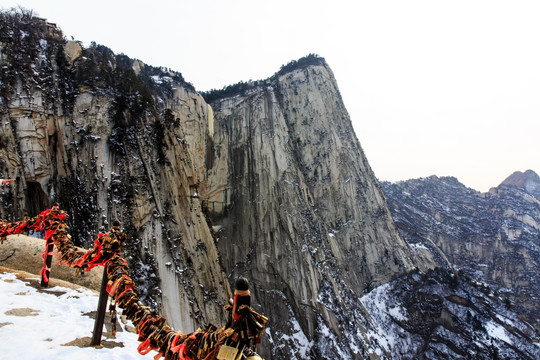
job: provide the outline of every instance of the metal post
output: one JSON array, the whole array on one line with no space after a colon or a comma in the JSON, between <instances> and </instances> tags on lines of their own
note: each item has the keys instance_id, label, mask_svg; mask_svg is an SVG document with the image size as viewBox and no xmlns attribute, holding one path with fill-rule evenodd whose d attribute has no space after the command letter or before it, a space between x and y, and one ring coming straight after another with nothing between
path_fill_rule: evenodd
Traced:
<instances>
[{"instance_id":1,"label":"metal post","mask_svg":"<svg viewBox=\"0 0 540 360\"><path fill-rule=\"evenodd\" d=\"M44 273L42 273L41 282L41 287L48 287L49 284L50 270L52 263L52 253L54 249L54 244L51 239L47 239L46 242L46 253L44 254L45 258L44 263L45 261L45 266Z\"/></svg>"},{"instance_id":2,"label":"metal post","mask_svg":"<svg viewBox=\"0 0 540 360\"><path fill-rule=\"evenodd\" d=\"M97 311L92 340L90 346L97 346L101 345L101 340L106 312L108 297L109 296L106 290L108 279L107 274L108 264L104 266L104 270L99 298Z\"/></svg>"}]
</instances>

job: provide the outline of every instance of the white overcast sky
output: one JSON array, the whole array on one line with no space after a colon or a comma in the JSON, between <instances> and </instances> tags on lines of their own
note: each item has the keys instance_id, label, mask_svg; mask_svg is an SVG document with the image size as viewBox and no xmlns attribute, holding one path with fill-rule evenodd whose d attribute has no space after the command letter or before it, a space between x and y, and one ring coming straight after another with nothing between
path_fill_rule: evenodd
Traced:
<instances>
[{"instance_id":1,"label":"white overcast sky","mask_svg":"<svg viewBox=\"0 0 540 360\"><path fill-rule=\"evenodd\" d=\"M218 88L241 81L265 79L291 60L313 53L323 56L333 70L359 140L376 175L381 180L395 181L432 175L456 177L467 186L483 191L497 185L513 172L531 169L540 174L540 1L454 0L450 1L426 0L321 1L317 0L199 0L109 1L43 0L0 0L3 9L20 5L59 25L68 39L72 36L86 45L93 41L152 65L169 67L179 72L200 91Z\"/></svg>"}]
</instances>

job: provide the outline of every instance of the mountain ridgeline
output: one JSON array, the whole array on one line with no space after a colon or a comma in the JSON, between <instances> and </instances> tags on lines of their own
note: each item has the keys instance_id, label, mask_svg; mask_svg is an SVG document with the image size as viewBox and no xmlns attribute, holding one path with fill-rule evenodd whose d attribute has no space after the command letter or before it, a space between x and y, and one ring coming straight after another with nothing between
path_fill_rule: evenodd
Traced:
<instances>
[{"instance_id":1,"label":"mountain ridgeline","mask_svg":"<svg viewBox=\"0 0 540 360\"><path fill-rule=\"evenodd\" d=\"M417 256L425 259L424 255L433 256L430 260L436 262L440 266L458 269L498 290L523 317L540 329L540 298L540 178L531 170L512 174L498 186L482 194L466 187L453 177L433 177L405 181L393 184L384 182L382 185L394 218L403 237L416 251Z\"/></svg>"},{"instance_id":2,"label":"mountain ridgeline","mask_svg":"<svg viewBox=\"0 0 540 360\"><path fill-rule=\"evenodd\" d=\"M534 358L540 348L532 343L539 333L524 320L506 321L517 314L503 305L504 299L484 294L466 274L453 274L438 248L419 252L421 241L401 236L391 214L382 189L372 171L356 137L330 67L323 58L312 54L284 66L269 79L240 84L201 94L176 71L147 65L94 43L86 49L77 41L67 41L55 26L24 11L1 12L0 51L1 79L0 170L3 177L17 180L1 189L0 214L9 221L31 216L56 203L71 215L68 220L75 244L88 247L99 231L107 230L114 219L118 219L129 238L124 251L143 301L162 313L176 329L188 332L211 322L219 326L226 320L222 307L231 295L230 283L240 274L250 279L254 309L270 318L260 352L267 359L338 359L447 357L439 354L493 358L493 354ZM461 344L438 341L445 331L454 332ZM452 352L468 341L475 344L470 352ZM496 335L510 330L511 344ZM410 302L412 288L419 291L416 305ZM432 320L424 323L423 313Z\"/></svg>"}]
</instances>

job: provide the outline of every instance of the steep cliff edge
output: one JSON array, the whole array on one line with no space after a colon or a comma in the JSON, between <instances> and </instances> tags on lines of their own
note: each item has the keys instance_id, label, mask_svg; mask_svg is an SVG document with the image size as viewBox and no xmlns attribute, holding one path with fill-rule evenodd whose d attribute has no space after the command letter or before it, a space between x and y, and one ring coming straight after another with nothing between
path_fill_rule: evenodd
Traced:
<instances>
[{"instance_id":1,"label":"steep cliff edge","mask_svg":"<svg viewBox=\"0 0 540 360\"><path fill-rule=\"evenodd\" d=\"M219 231L217 243L228 275L246 274L255 284L256 300L268 314L281 314L270 320L269 340L282 345L273 349L276 358L284 358L290 351L294 353L311 352L315 357L346 358L357 356L351 349L361 349L365 315L358 300L364 293L412 268L407 247L396 231L380 187L360 147L331 70L323 59L312 57L309 65L298 64L237 94L232 94L211 103L214 113L214 136L207 158L207 172L201 197ZM309 346L301 345L299 339L303 339Z\"/></svg>"},{"instance_id":2,"label":"steep cliff edge","mask_svg":"<svg viewBox=\"0 0 540 360\"><path fill-rule=\"evenodd\" d=\"M180 122L199 121L207 116L207 104L178 73L148 66L124 55L116 55L108 48L94 44L85 50L76 42L66 42L58 31L50 32L50 24L24 13L3 12L0 19L2 28L0 42L2 67L1 78L0 171L4 177L16 178L16 182L2 189L0 213L4 219L15 220L34 215L56 202L70 214L68 221L77 245L88 247L99 231L108 230L111 220L119 218L129 239L125 252L144 303L158 307L174 326L185 331L193 330L208 321L219 323L224 321L222 305L229 290L228 281L220 267L214 241L198 199L192 196L192 187L198 180Z\"/></svg>"}]
</instances>

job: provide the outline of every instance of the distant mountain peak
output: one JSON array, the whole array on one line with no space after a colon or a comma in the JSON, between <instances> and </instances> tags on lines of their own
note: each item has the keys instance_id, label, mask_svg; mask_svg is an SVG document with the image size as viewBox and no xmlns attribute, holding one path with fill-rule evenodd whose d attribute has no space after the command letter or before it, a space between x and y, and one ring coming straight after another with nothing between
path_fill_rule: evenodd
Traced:
<instances>
[{"instance_id":1,"label":"distant mountain peak","mask_svg":"<svg viewBox=\"0 0 540 360\"><path fill-rule=\"evenodd\" d=\"M540 196L540 179L539 175L532 170L528 170L524 172L517 171L512 174L503 181L498 187L505 186L514 187L525 190L527 192L536 196Z\"/></svg>"},{"instance_id":2,"label":"distant mountain peak","mask_svg":"<svg viewBox=\"0 0 540 360\"><path fill-rule=\"evenodd\" d=\"M463 185L454 186L448 178L415 179L394 184L382 182L381 186L384 192L395 222L401 234L410 246L422 272L433 263L440 267L458 269L500 291L511 300L512 308L540 330L540 304L537 300L540 293L540 258L537 250L540 244L540 178L530 169L524 173L516 172L509 177L498 187L485 194L470 190Z\"/></svg>"}]
</instances>

